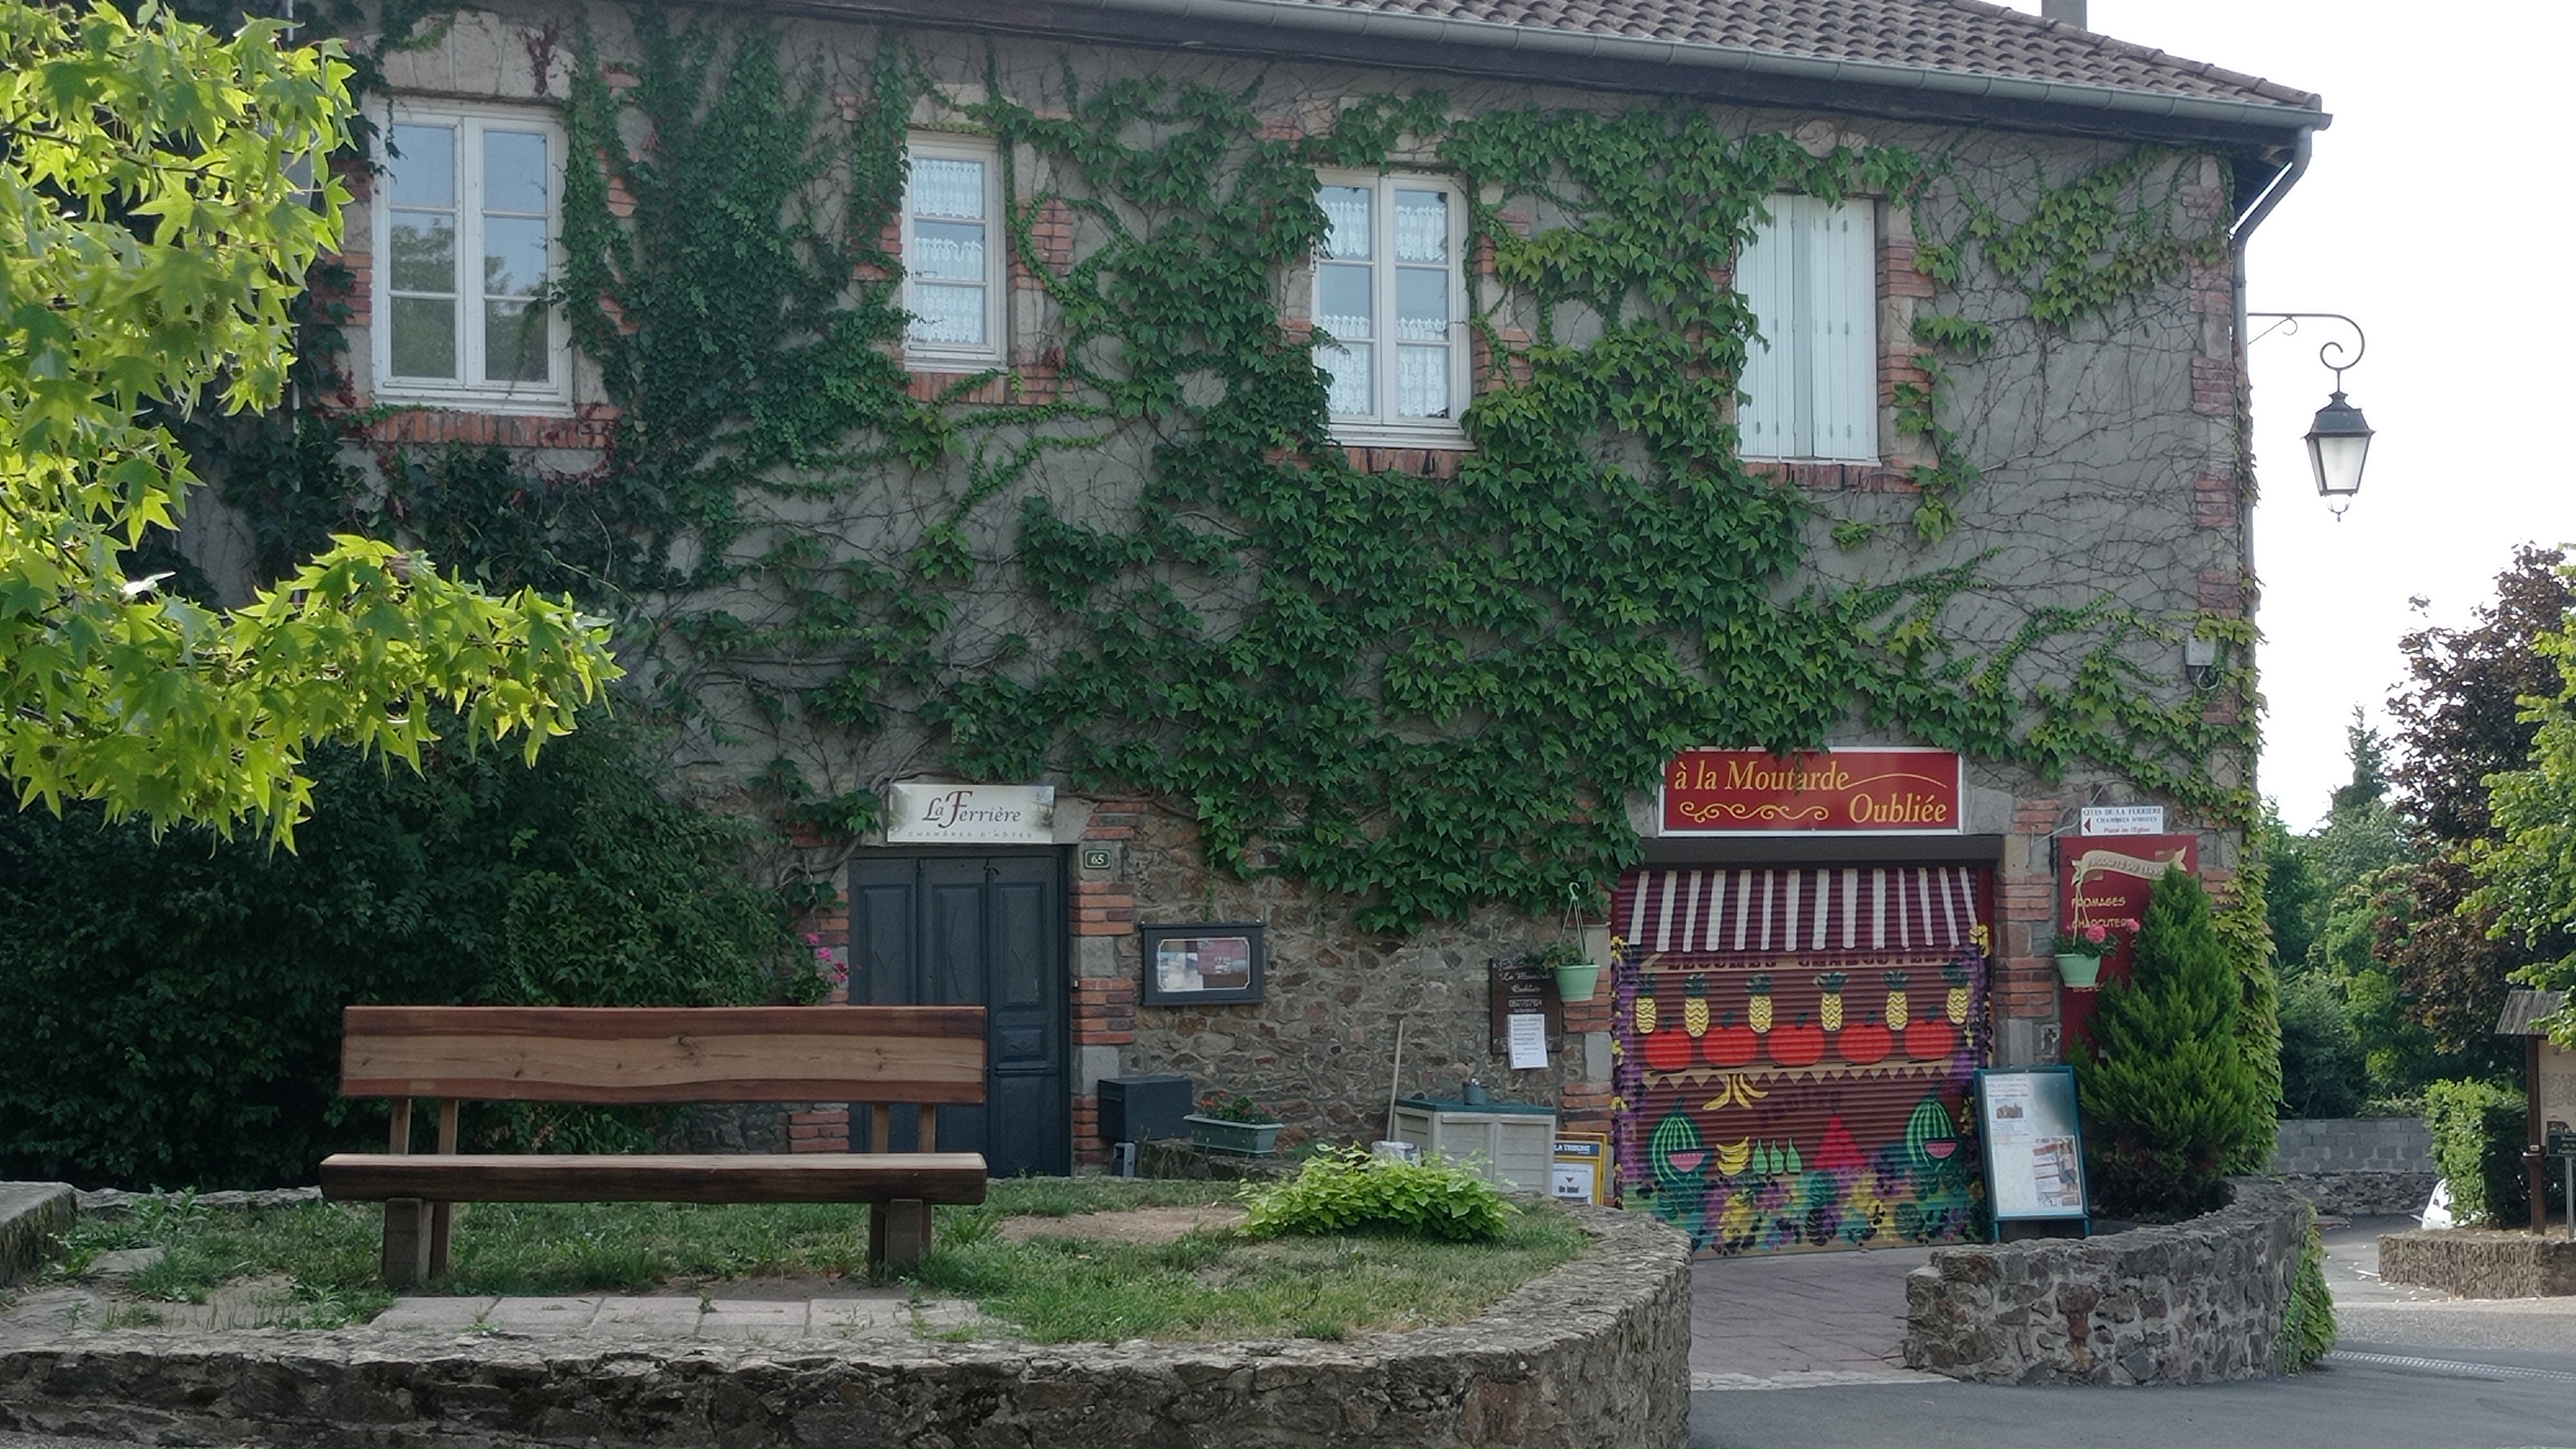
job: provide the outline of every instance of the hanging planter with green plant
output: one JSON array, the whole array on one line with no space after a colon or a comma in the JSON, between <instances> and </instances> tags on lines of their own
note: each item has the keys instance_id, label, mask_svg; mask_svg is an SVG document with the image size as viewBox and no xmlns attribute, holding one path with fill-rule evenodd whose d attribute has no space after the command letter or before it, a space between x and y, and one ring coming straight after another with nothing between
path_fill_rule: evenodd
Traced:
<instances>
[{"instance_id":1,"label":"hanging planter with green plant","mask_svg":"<svg viewBox=\"0 0 2576 1449\"><path fill-rule=\"evenodd\" d=\"M2063 983L2070 989L2096 989L2103 959L2119 950L2125 936L2133 936L2139 927L2135 920L2122 919L2111 921L2078 922L2056 940L2054 952Z\"/></svg>"}]
</instances>

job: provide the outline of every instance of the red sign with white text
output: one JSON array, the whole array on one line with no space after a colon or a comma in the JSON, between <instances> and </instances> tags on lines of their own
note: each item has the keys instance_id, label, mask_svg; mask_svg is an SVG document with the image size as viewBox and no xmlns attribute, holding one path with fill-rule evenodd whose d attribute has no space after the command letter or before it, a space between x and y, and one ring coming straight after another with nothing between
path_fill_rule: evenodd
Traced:
<instances>
[{"instance_id":1,"label":"red sign with white text","mask_svg":"<svg viewBox=\"0 0 2576 1449\"><path fill-rule=\"evenodd\" d=\"M1665 772L1659 805L1662 835L1753 834L1788 832L1889 833L1958 833L1961 829L1961 764L1955 752L1924 749L1838 749L1783 756L1755 750L1695 749L1676 755Z\"/></svg>"},{"instance_id":2,"label":"red sign with white text","mask_svg":"<svg viewBox=\"0 0 2576 1449\"><path fill-rule=\"evenodd\" d=\"M2188 835L2067 836L2059 841L2059 917L2061 935L2093 922L2116 926L2119 945L2103 959L2098 982L2103 985L2130 980L2137 924L2143 921L2155 881L2172 865L2197 875L2197 836ZM2071 989L2061 996L2063 1033L2068 1048L2089 1039L2089 1026L2097 1000L2095 990Z\"/></svg>"}]
</instances>

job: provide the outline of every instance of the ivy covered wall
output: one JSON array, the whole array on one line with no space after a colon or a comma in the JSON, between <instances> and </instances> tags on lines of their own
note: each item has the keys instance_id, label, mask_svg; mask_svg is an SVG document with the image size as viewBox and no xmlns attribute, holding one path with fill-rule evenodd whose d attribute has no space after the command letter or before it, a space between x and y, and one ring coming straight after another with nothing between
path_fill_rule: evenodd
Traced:
<instances>
[{"instance_id":1,"label":"ivy covered wall","mask_svg":"<svg viewBox=\"0 0 2576 1449\"><path fill-rule=\"evenodd\" d=\"M394 90L559 107L572 140L563 299L584 357L580 418L526 423L370 409L363 345L347 358L342 452L314 488L236 492L266 537L368 516L495 580L564 588L621 619L634 708L675 722L674 774L839 836L864 837L885 780L937 771L1153 798L1183 823L1191 891L1139 911L1186 918L1232 894L1316 911L1273 950L1401 949L1465 957L1526 938L1575 885L1601 888L1637 850L1632 812L1681 745L1907 742L1959 749L1970 758L1970 831L2006 834L2004 956L2029 962L2045 929L2045 839L2083 799L2161 799L2207 829L2222 873L2247 806L2252 726L2224 171L2212 157L2112 144L1309 66L786 21L774 29L655 8L508 7L392 20L379 63ZM1479 393L1461 454L1356 455L1333 444L1306 335L1283 310L1324 227L1312 193L1317 166L1439 170L1471 195ZM1727 277L1764 196L1873 197L1881 215L1886 467L1776 468L1738 458L1732 399L1752 320ZM894 238L904 134L921 128L993 137L1007 166L1013 237L1011 366L986 376L905 372ZM2226 646L2211 686L2183 685L2180 637L2198 630ZM1385 1012L1371 972L1329 1018ZM1085 977L1133 976L1101 947L1076 964ZM367 322L363 272L342 300L353 339Z\"/></svg>"}]
</instances>

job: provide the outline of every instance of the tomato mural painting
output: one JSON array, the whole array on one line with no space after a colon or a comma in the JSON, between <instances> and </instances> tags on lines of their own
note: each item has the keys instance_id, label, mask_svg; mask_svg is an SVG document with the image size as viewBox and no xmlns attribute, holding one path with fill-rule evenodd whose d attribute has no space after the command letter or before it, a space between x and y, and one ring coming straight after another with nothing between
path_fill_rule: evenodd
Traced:
<instances>
[{"instance_id":1,"label":"tomato mural painting","mask_svg":"<svg viewBox=\"0 0 2576 1449\"><path fill-rule=\"evenodd\" d=\"M1627 1197L1681 1227L1701 1251L1728 1254L1883 1243L1956 1241L1982 1230L1982 1191L1965 1103L1984 1040L1985 931L1975 923L1973 891L1938 897L1932 871L1884 870L1890 899L1921 884L1907 939L1836 940L1824 926L1868 912L1843 906L1832 877L1870 876L1871 871L1667 872L1669 895L1640 903L1635 872L1622 886L1613 921L1637 927L1613 971L1618 1167ZM1694 883L1683 876L1762 877L1742 894L1772 889L1771 913L1788 917L1793 944L1827 948L1732 952L1668 948L1720 939L1670 902ZM1660 950L1646 908L1679 924ZM1717 897L1701 886L1702 907Z\"/></svg>"}]
</instances>

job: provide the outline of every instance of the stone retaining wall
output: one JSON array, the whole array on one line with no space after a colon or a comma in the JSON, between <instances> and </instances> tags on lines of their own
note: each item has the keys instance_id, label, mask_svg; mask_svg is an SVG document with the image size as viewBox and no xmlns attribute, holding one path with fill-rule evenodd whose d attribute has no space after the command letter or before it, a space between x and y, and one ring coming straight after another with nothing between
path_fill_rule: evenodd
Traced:
<instances>
[{"instance_id":1,"label":"stone retaining wall","mask_svg":"<svg viewBox=\"0 0 2576 1449\"><path fill-rule=\"evenodd\" d=\"M2258 1377L2277 1371L2276 1348L2311 1221L2310 1207L2276 1182L2231 1178L2232 1202L2221 1210L2169 1227L2146 1227L2090 1239L2049 1239L1935 1250L1931 1263L1908 1274L1907 1366L1978 1382L2128 1385Z\"/></svg>"},{"instance_id":2,"label":"stone retaining wall","mask_svg":"<svg viewBox=\"0 0 2576 1449\"><path fill-rule=\"evenodd\" d=\"M2576 1243L2559 1236L2536 1237L2527 1232L2472 1229L2419 1230L2383 1235L2379 1241L2379 1270L2384 1281L2437 1288L2468 1298L2514 1298L2576 1295Z\"/></svg>"},{"instance_id":3,"label":"stone retaining wall","mask_svg":"<svg viewBox=\"0 0 2576 1449\"><path fill-rule=\"evenodd\" d=\"M919 1341L892 1351L813 1341L764 1345L543 1343L383 1330L229 1332L167 1339L92 1330L0 1353L0 1429L39 1435L166 1443L582 1444L1682 1445L1687 1429L1690 1267L1685 1239L1648 1215L1585 1210L1595 1248L1462 1325L1332 1343L1296 1340L1229 1344L1009 1345Z\"/></svg>"},{"instance_id":4,"label":"stone retaining wall","mask_svg":"<svg viewBox=\"0 0 2576 1449\"><path fill-rule=\"evenodd\" d=\"M2429 1201L2438 1174L2427 1170L2420 1172L2384 1171L2356 1171L2280 1174L2279 1181L2294 1194L2310 1202L2320 1213L2342 1217L2419 1216Z\"/></svg>"},{"instance_id":5,"label":"stone retaining wall","mask_svg":"<svg viewBox=\"0 0 2576 1449\"><path fill-rule=\"evenodd\" d=\"M44 1259L49 1244L70 1230L75 1218L75 1190L67 1183L0 1182L0 1286L5 1286L32 1272Z\"/></svg>"}]
</instances>

